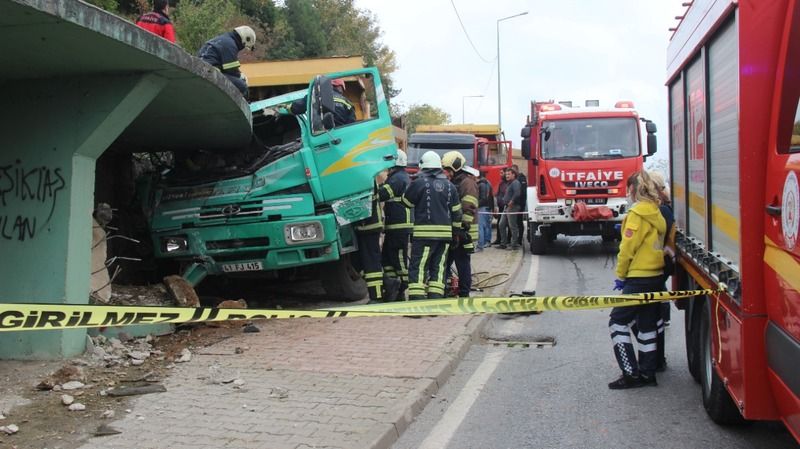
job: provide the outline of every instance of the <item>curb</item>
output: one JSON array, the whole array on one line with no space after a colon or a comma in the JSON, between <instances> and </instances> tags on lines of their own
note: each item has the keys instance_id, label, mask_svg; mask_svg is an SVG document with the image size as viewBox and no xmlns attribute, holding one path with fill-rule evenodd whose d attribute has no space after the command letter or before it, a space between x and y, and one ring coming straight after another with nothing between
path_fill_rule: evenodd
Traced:
<instances>
[{"instance_id":1,"label":"curb","mask_svg":"<svg viewBox=\"0 0 800 449\"><path fill-rule=\"evenodd\" d=\"M455 337L449 348L442 353L436 361L419 380L419 384L409 396L409 401L398 407L395 412L395 417L391 423L383 423L373 429L364 439L362 447L373 449L389 449L398 440L400 436L411 424L417 415L421 413L430 401L432 395L438 391L452 374L473 343L479 339L483 328L490 318L487 314L472 317L466 325L463 333Z\"/></svg>"}]
</instances>

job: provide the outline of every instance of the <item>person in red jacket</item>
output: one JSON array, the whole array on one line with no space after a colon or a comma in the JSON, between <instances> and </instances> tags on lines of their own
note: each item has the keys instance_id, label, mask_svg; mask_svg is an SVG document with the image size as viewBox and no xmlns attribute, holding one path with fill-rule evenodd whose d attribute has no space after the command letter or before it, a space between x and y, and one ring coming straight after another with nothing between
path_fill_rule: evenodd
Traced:
<instances>
[{"instance_id":1,"label":"person in red jacket","mask_svg":"<svg viewBox=\"0 0 800 449\"><path fill-rule=\"evenodd\" d=\"M168 15L169 9L169 5L168 0L154 0L154 10L140 16L137 20L136 25L153 33L173 43L176 42L174 27Z\"/></svg>"}]
</instances>

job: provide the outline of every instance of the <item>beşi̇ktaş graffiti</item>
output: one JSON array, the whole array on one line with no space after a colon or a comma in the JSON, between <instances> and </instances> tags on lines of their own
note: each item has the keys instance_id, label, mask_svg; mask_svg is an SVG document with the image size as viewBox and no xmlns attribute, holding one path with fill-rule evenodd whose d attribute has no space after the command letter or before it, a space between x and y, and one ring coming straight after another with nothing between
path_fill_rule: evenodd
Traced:
<instances>
[{"instance_id":1,"label":"be\u015fi\u0307kta\u015f graffiti","mask_svg":"<svg viewBox=\"0 0 800 449\"><path fill-rule=\"evenodd\" d=\"M37 230L37 222L41 224L39 230L48 223L54 212L59 192L66 188L66 182L61 172L61 168L56 168L44 166L26 167L21 160L17 159L13 164L0 164L0 238L6 240L15 240L22 241L35 238ZM43 221L44 212L47 214ZM8 209L17 209L16 212Z\"/></svg>"}]
</instances>

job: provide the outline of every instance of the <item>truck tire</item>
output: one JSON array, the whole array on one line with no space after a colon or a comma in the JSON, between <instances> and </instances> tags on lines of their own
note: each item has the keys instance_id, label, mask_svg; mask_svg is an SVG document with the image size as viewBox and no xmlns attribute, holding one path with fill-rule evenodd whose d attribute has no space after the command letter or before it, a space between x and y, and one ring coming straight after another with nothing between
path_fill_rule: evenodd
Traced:
<instances>
[{"instance_id":1,"label":"truck tire","mask_svg":"<svg viewBox=\"0 0 800 449\"><path fill-rule=\"evenodd\" d=\"M534 233L531 234L530 243L531 253L535 255L541 255L546 253L547 249L548 240L548 236L540 234L538 236Z\"/></svg>"},{"instance_id":2,"label":"truck tire","mask_svg":"<svg viewBox=\"0 0 800 449\"><path fill-rule=\"evenodd\" d=\"M322 286L325 291L327 296L334 300L347 301L356 301L362 299L368 295L366 284L359 274L352 265L350 259L350 255L346 255L341 257L338 261L326 263L322 268L320 278Z\"/></svg>"},{"instance_id":3,"label":"truck tire","mask_svg":"<svg viewBox=\"0 0 800 449\"><path fill-rule=\"evenodd\" d=\"M700 383L700 361L701 345L699 327L700 329L700 318L703 306L706 300L699 297L691 300L690 307L685 310L684 315L684 320L685 342L688 371L697 383Z\"/></svg>"},{"instance_id":4,"label":"truck tire","mask_svg":"<svg viewBox=\"0 0 800 449\"><path fill-rule=\"evenodd\" d=\"M736 425L746 423L714 367L712 348L712 340L715 334L712 327L711 312L711 301L705 301L702 307L699 332L700 336L700 374L703 404L709 416L715 423L723 425Z\"/></svg>"}]
</instances>

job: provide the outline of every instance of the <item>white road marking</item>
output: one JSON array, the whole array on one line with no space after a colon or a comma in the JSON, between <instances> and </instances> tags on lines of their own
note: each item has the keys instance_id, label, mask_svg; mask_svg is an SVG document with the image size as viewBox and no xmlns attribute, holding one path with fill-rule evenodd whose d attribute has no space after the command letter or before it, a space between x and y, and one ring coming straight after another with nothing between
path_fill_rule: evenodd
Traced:
<instances>
[{"instance_id":1,"label":"white road marking","mask_svg":"<svg viewBox=\"0 0 800 449\"><path fill-rule=\"evenodd\" d=\"M523 291L535 291L538 283L539 271L539 262L540 256L536 255L532 255L531 262L529 268L529 272L528 277L526 281L525 286Z\"/></svg>"},{"instance_id":2,"label":"white road marking","mask_svg":"<svg viewBox=\"0 0 800 449\"><path fill-rule=\"evenodd\" d=\"M420 445L418 449L441 449L446 447L460 425L475 402L491 376L508 351L504 350L493 350L487 353L484 359L462 389L458 396L449 406L440 420Z\"/></svg>"}]
</instances>

